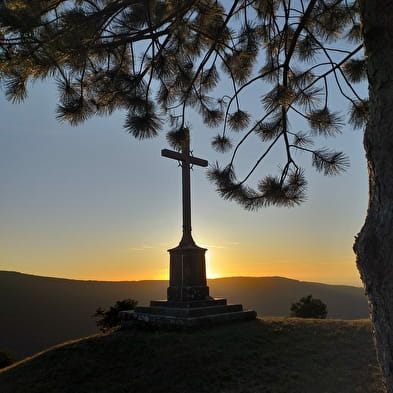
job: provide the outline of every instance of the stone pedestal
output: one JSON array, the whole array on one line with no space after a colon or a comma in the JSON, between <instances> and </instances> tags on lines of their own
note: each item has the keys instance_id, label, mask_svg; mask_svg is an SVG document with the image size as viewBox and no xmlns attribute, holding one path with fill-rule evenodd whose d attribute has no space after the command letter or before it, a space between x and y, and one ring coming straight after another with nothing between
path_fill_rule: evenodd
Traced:
<instances>
[{"instance_id":1,"label":"stone pedestal","mask_svg":"<svg viewBox=\"0 0 393 393\"><path fill-rule=\"evenodd\" d=\"M150 306L139 306L133 311L125 311L121 313L122 328L129 328L135 326L176 329L213 325L238 320L256 319L256 312L251 310L244 311L241 304L228 304L226 299L210 297L206 279L205 256L206 249L198 247L194 244L185 245L181 245L169 251L170 255L170 280L167 292L167 300L150 301Z\"/></svg>"},{"instance_id":2,"label":"stone pedestal","mask_svg":"<svg viewBox=\"0 0 393 393\"><path fill-rule=\"evenodd\" d=\"M226 299L210 298L210 299L185 302L157 301L151 301L150 307L139 306L133 311L125 311L121 312L121 317L122 321L121 325L123 329L131 328L135 326L146 327L172 329L177 329L201 327L206 327L235 321L256 319L256 312L251 310L244 310L241 304L227 304Z\"/></svg>"},{"instance_id":3,"label":"stone pedestal","mask_svg":"<svg viewBox=\"0 0 393 393\"><path fill-rule=\"evenodd\" d=\"M169 302L187 302L207 299L209 296L209 290L206 279L205 256L206 249L195 246L179 246L169 250L170 256L170 278L169 287L167 290L167 298Z\"/></svg>"}]
</instances>

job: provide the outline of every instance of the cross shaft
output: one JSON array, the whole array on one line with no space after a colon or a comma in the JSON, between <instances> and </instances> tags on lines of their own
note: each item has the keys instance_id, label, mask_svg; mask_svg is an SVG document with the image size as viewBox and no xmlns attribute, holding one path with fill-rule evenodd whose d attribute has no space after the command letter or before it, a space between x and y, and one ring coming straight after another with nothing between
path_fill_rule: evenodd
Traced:
<instances>
[{"instance_id":1,"label":"cross shaft","mask_svg":"<svg viewBox=\"0 0 393 393\"><path fill-rule=\"evenodd\" d=\"M191 247L196 246L191 233L191 197L190 174L191 165L195 165L204 167L208 166L208 161L192 156L190 153L189 137L186 137L182 145L182 149L180 153L172 150L164 149L160 152L162 156L180 161L182 169L182 198L183 220L183 234L179 246L182 247Z\"/></svg>"}]
</instances>

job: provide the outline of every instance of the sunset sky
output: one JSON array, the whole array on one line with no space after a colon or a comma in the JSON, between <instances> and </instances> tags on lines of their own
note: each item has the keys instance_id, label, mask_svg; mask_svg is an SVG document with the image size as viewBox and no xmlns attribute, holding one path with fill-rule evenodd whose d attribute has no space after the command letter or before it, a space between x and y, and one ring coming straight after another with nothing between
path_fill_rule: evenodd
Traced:
<instances>
[{"instance_id":1,"label":"sunset sky","mask_svg":"<svg viewBox=\"0 0 393 393\"><path fill-rule=\"evenodd\" d=\"M160 156L161 148L168 148L164 134L153 140L137 141L123 130L124 114L120 111L109 117L95 118L75 128L55 120L56 90L51 82L34 84L27 100L21 104L11 104L0 95L0 270L10 270L40 275L81 279L118 280L167 279L169 256L166 250L177 245L181 236L181 172L176 162ZM198 245L208 248L207 269L209 277L232 276L282 276L301 280L361 286L352 249L352 243L364 220L367 204L367 175L362 143L362 132L350 130L349 126L341 136L319 143L344 150L350 156L351 166L345 174L337 177L326 177L305 166L309 182L308 200L299 207L289 209L271 207L255 212L247 212L234 203L222 200L207 179L205 169L198 167L192 172L193 236ZM191 115L192 148L196 156L213 162L224 159L210 148L210 138L218 133L204 126L196 115ZM346 111L347 105L337 99L336 107ZM271 161L267 169L276 169L280 161ZM245 157L251 156L253 147L243 153ZM310 163L306 156L303 162Z\"/></svg>"}]
</instances>

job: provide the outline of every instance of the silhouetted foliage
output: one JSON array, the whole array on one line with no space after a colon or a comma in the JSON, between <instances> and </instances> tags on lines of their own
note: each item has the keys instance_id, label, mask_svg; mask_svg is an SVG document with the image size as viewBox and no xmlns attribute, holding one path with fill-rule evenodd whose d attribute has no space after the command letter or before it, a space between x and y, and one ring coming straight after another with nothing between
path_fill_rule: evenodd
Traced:
<instances>
[{"instance_id":1,"label":"silhouetted foliage","mask_svg":"<svg viewBox=\"0 0 393 393\"><path fill-rule=\"evenodd\" d=\"M292 304L290 309L291 313L290 316L293 317L305 318L309 318L326 319L328 311L327 309L327 305L319 299L314 299L311 294L305 297L303 297L297 302Z\"/></svg>"},{"instance_id":2,"label":"silhouetted foliage","mask_svg":"<svg viewBox=\"0 0 393 393\"><path fill-rule=\"evenodd\" d=\"M359 5L356 0L336 1L315 0L291 2L276 0L227 1L201 0L110 1L106 0L85 1L9 0L0 4L0 78L8 100L19 102L27 96L27 81L54 77L58 84L60 102L57 107L57 119L76 125L96 115L107 115L118 109L125 110L124 128L137 139L153 138L165 126L171 146L178 144L178 131L189 126L190 107L199 112L204 123L209 127L222 127L212 138L212 147L220 153L232 151L229 163L212 168L209 175L223 198L236 201L246 209L253 210L271 205L292 206L305 201L307 184L299 153L308 156L314 169L326 175L335 175L348 168L349 162L344 153L313 144L322 142L320 137L334 136L340 133L344 122L343 117L331 109L330 85L335 84L349 104L349 122L361 129L368 117L368 98L359 96L353 86L367 77L359 26ZM283 153L277 173L266 173L263 166L273 150ZM259 145L259 156L251 159L242 153L245 142ZM242 100L249 93L255 103L259 102L259 108L247 111ZM240 155L246 164L244 173L239 178L235 172ZM290 126L293 118L303 121L301 128ZM261 93L257 96L250 86L257 86Z\"/></svg>"},{"instance_id":3,"label":"silhouetted foliage","mask_svg":"<svg viewBox=\"0 0 393 393\"><path fill-rule=\"evenodd\" d=\"M93 316L96 320L97 327L103 332L107 331L114 327L120 326L120 321L119 312L122 311L133 310L136 306L138 302L133 299L126 299L115 302L115 305L110 307L108 311L100 307L96 311Z\"/></svg>"},{"instance_id":4,"label":"silhouetted foliage","mask_svg":"<svg viewBox=\"0 0 393 393\"><path fill-rule=\"evenodd\" d=\"M15 358L10 352L6 351L1 351L0 349L0 369L8 366L14 363L16 359Z\"/></svg>"},{"instance_id":5,"label":"silhouetted foliage","mask_svg":"<svg viewBox=\"0 0 393 393\"><path fill-rule=\"evenodd\" d=\"M225 164L212 166L209 175L223 198L234 201L250 211L273 205L291 207L306 200L307 182L299 152L309 158L313 168L325 175L336 175L348 167L348 158L341 152L319 145L323 139L340 133L346 120L333 107L336 97L330 91L336 89L348 103L347 120L355 129L366 126L365 145L369 171L370 201L365 224L355 243L358 267L370 302L378 349L389 392L393 393L393 354L389 332L393 331L393 295L391 257L393 249L392 200L392 98L389 76L393 67L393 11L390 0L230 0L118 0L9 0L0 2L0 80L8 99L17 103L27 96L28 81L54 77L58 83L60 101L57 110L58 119L76 125L95 115L107 115L120 108L125 114L124 128L137 139L155 137L165 124L173 130L187 128L191 117L190 108L198 111L207 127L222 126L212 139L213 149L222 152L233 151ZM279 169L272 173L263 165L276 151L281 151ZM368 76L370 98L356 91L354 85ZM248 113L242 100L247 96L260 105L252 113ZM256 156L243 153L246 142L258 148ZM240 173L235 171L240 157L244 161Z\"/></svg>"}]
</instances>

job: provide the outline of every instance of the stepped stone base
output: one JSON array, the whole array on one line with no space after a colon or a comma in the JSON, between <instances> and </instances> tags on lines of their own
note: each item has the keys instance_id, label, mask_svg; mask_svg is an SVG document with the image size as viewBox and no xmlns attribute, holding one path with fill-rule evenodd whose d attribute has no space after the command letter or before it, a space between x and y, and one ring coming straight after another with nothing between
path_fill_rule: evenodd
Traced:
<instances>
[{"instance_id":1,"label":"stepped stone base","mask_svg":"<svg viewBox=\"0 0 393 393\"><path fill-rule=\"evenodd\" d=\"M244 310L241 304L227 304L226 299L216 298L209 298L205 300L200 300L183 302L177 301L151 301L150 307L138 306L134 311L123 311L120 313L121 319L121 327L125 329L137 326L143 326L147 327L176 329L209 326L234 321L256 319L256 312L251 310Z\"/></svg>"}]
</instances>

